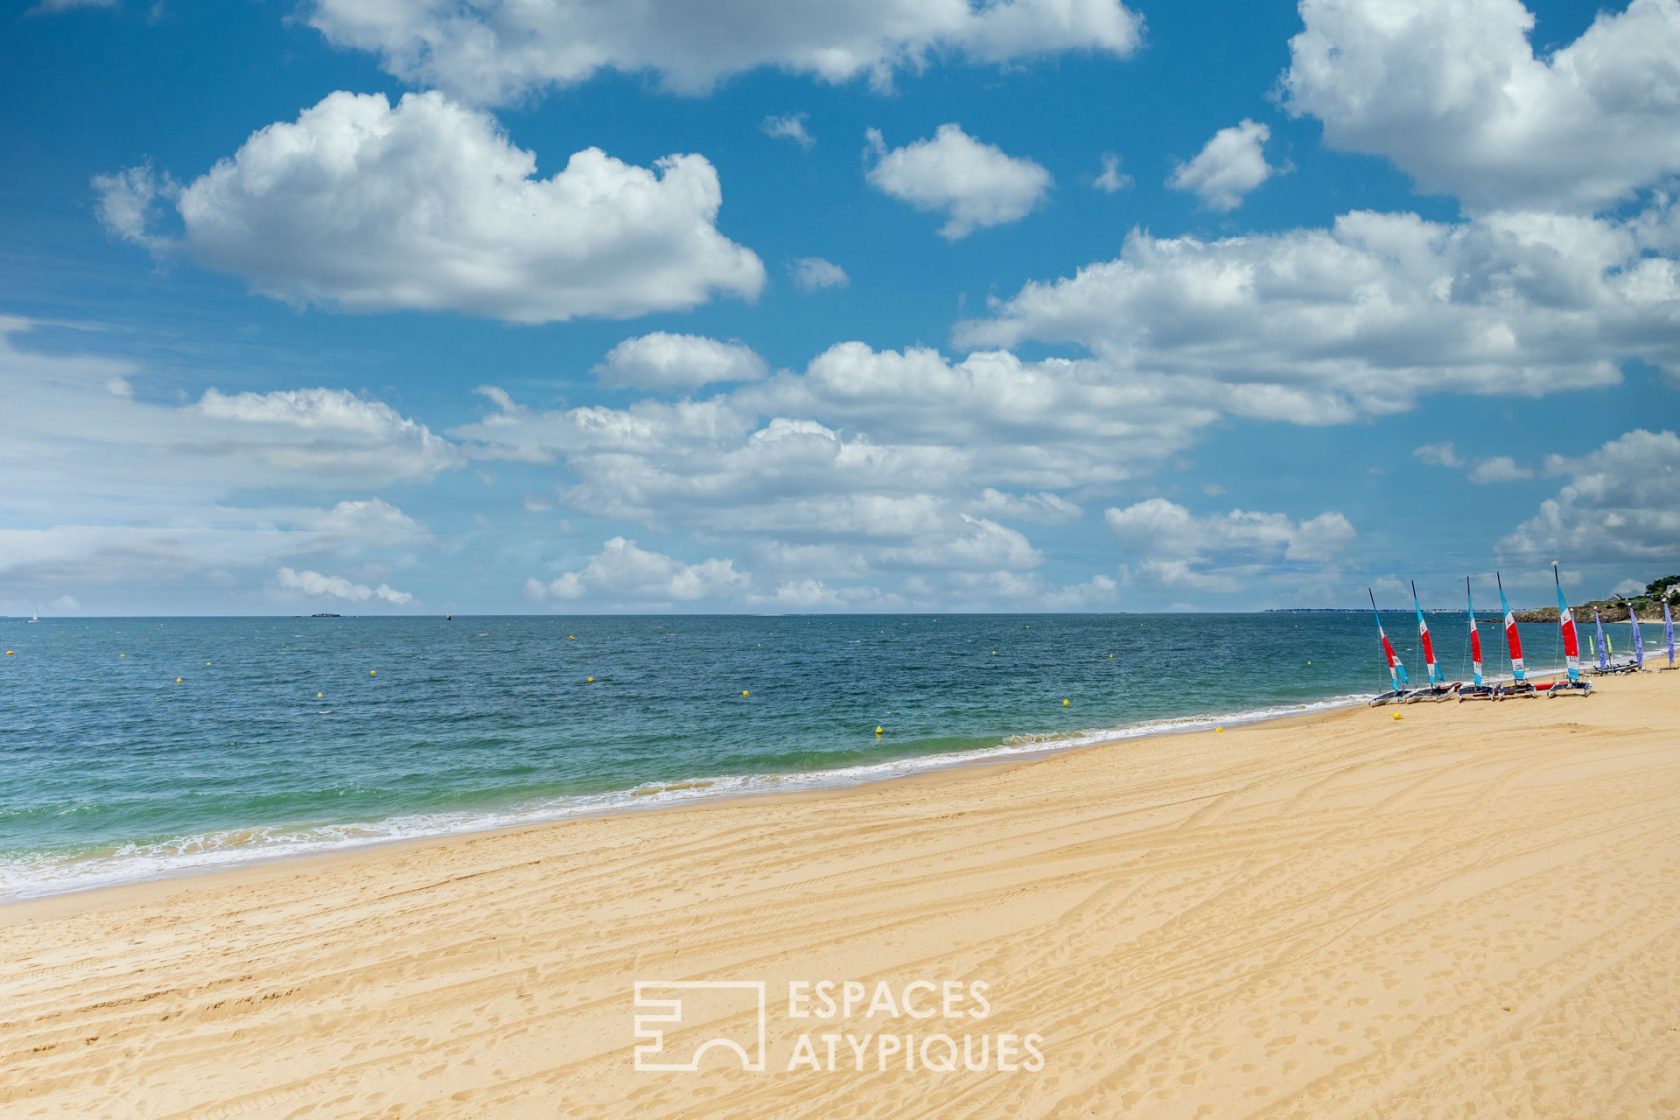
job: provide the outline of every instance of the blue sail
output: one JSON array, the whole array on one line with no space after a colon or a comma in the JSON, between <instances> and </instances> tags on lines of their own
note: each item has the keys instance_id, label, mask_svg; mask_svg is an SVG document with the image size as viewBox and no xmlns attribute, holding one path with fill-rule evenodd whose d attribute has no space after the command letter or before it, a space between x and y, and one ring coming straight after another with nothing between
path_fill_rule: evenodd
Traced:
<instances>
[{"instance_id":1,"label":"blue sail","mask_svg":"<svg viewBox=\"0 0 1680 1120\"><path fill-rule=\"evenodd\" d=\"M1668 604L1665 599L1663 606L1667 655L1668 660L1671 667L1675 664L1676 656L1673 622Z\"/></svg>"},{"instance_id":2,"label":"blue sail","mask_svg":"<svg viewBox=\"0 0 1680 1120\"><path fill-rule=\"evenodd\" d=\"M1643 650L1642 629L1637 616L1636 610L1630 601L1629 607L1634 653L1634 661L1637 668L1643 669Z\"/></svg>"},{"instance_id":3,"label":"blue sail","mask_svg":"<svg viewBox=\"0 0 1680 1120\"><path fill-rule=\"evenodd\" d=\"M1600 671L1605 671L1610 667L1607 654L1608 645L1599 612L1595 609L1594 618L1596 633L1595 651L1597 660L1597 666Z\"/></svg>"}]
</instances>

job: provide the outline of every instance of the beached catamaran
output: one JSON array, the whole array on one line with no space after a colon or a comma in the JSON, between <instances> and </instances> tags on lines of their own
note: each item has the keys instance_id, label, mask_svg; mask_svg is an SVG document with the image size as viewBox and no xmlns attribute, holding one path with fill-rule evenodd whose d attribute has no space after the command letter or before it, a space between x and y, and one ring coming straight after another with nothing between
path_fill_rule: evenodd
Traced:
<instances>
[{"instance_id":1,"label":"beached catamaran","mask_svg":"<svg viewBox=\"0 0 1680 1120\"><path fill-rule=\"evenodd\" d=\"M1469 649L1473 681L1469 687L1461 687L1458 691L1458 698L1461 703L1467 699L1496 699L1496 689L1484 683L1483 672L1483 658L1471 588L1470 578L1466 576L1466 587L1469 633Z\"/></svg>"},{"instance_id":2,"label":"beached catamaran","mask_svg":"<svg viewBox=\"0 0 1680 1120\"><path fill-rule=\"evenodd\" d=\"M1501 574L1496 571L1496 581L1499 592L1507 648L1513 680L1497 689L1496 700L1517 696L1535 696L1539 694L1534 685L1526 679L1526 672L1518 625L1503 588Z\"/></svg>"},{"instance_id":3,"label":"beached catamaran","mask_svg":"<svg viewBox=\"0 0 1680 1120\"><path fill-rule=\"evenodd\" d=\"M1429 680L1429 686L1415 690L1401 699L1403 703L1413 703L1425 701L1443 701L1452 697L1460 686L1457 681L1447 685L1442 677L1434 653L1432 640L1421 607L1414 581L1412 587L1419 630L1419 640Z\"/></svg>"},{"instance_id":4,"label":"beached catamaran","mask_svg":"<svg viewBox=\"0 0 1680 1120\"><path fill-rule=\"evenodd\" d=\"M1374 593L1368 587L1368 593L1379 630L1379 636L1386 663L1391 676L1392 690L1376 695L1369 703L1370 707L1401 701L1407 694L1408 679L1404 666L1386 635L1379 612L1374 601Z\"/></svg>"},{"instance_id":5,"label":"beached catamaran","mask_svg":"<svg viewBox=\"0 0 1680 1120\"><path fill-rule=\"evenodd\" d=\"M1591 683L1581 679L1580 670L1578 637L1575 622L1562 590L1557 561L1553 561L1554 582L1559 608L1559 622L1566 667L1567 680L1552 683L1547 692L1548 699L1564 692L1584 696L1591 695Z\"/></svg>"}]
</instances>

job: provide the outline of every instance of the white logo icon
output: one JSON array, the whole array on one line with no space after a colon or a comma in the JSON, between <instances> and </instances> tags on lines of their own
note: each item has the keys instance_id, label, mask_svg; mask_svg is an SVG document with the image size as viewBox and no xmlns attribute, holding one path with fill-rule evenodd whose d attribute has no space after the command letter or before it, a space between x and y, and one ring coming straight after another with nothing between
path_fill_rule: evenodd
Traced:
<instances>
[{"instance_id":1,"label":"white logo icon","mask_svg":"<svg viewBox=\"0 0 1680 1120\"><path fill-rule=\"evenodd\" d=\"M649 1072L697 1072L704 1055L713 1048L735 1052L743 1071L762 1072L766 1069L766 985L764 981L722 980L695 980L691 981L635 981L634 1037L641 1040L634 1048L634 1069ZM683 1056L666 1052L664 1023L674 1027L689 1021L714 1022L752 1011L756 1021L756 1038L749 1045L730 1037L714 1036L706 1039L688 1053L686 1061L674 1060Z\"/></svg>"}]
</instances>

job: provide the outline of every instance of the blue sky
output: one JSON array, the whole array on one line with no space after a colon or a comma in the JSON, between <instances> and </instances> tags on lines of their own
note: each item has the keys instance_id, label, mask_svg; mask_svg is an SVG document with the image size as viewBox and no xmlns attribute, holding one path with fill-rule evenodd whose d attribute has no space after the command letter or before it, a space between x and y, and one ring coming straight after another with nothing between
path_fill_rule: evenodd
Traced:
<instances>
[{"instance_id":1,"label":"blue sky","mask_svg":"<svg viewBox=\"0 0 1680 1120\"><path fill-rule=\"evenodd\" d=\"M1543 601L1553 556L1584 595L1680 569L1680 204L1680 0L1596 7L1492 1L1187 6L1088 0L647 3L313 0L218 5L53 0L8 8L0 41L0 379L11 431L0 452L0 613L136 613L1243 609L1360 603L1368 584L1397 607L1408 579L1442 606L1498 566L1520 598Z\"/></svg>"}]
</instances>

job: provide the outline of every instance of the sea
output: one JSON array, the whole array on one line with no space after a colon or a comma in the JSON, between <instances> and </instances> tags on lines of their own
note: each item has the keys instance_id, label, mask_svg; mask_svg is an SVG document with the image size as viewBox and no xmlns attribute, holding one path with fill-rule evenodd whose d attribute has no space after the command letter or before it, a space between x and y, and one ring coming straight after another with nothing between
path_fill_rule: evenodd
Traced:
<instances>
[{"instance_id":1,"label":"sea","mask_svg":"<svg viewBox=\"0 0 1680 1120\"><path fill-rule=\"evenodd\" d=\"M388 841L770 792L841 786L1124 739L1260 720L1362 702L1388 681L1370 614L1322 613L1092 615L359 617L0 619L0 902ZM1438 659L1448 679L1470 679L1466 614L1429 614ZM1522 627L1531 671L1562 664L1556 626ZM1423 676L1413 613L1383 616L1415 682ZM1490 677L1506 671L1497 619L1480 621ZM1611 634L1620 655L1629 643L1625 622ZM1647 650L1655 650L1661 627L1645 628Z\"/></svg>"}]
</instances>

